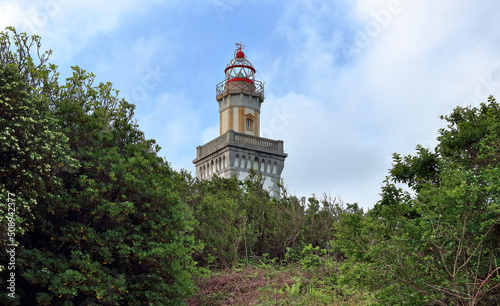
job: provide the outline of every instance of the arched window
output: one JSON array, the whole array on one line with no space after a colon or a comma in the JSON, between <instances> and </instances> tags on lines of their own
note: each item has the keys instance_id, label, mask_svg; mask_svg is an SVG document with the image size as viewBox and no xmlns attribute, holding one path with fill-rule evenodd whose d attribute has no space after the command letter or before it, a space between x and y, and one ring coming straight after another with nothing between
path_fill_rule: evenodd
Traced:
<instances>
[{"instance_id":1,"label":"arched window","mask_svg":"<svg viewBox=\"0 0 500 306\"><path fill-rule=\"evenodd\" d=\"M256 170L260 169L259 168L259 161L257 157L255 157L253 165L253 169Z\"/></svg>"},{"instance_id":2,"label":"arched window","mask_svg":"<svg viewBox=\"0 0 500 306\"><path fill-rule=\"evenodd\" d=\"M262 160L261 163L260 171L263 172L265 171L265 160Z\"/></svg>"},{"instance_id":3,"label":"arched window","mask_svg":"<svg viewBox=\"0 0 500 306\"><path fill-rule=\"evenodd\" d=\"M246 130L253 131L254 127L253 128L255 117L251 114L249 113L245 115L245 118Z\"/></svg>"},{"instance_id":4,"label":"arched window","mask_svg":"<svg viewBox=\"0 0 500 306\"><path fill-rule=\"evenodd\" d=\"M273 174L277 174L277 162L275 162L273 166Z\"/></svg>"},{"instance_id":5,"label":"arched window","mask_svg":"<svg viewBox=\"0 0 500 306\"><path fill-rule=\"evenodd\" d=\"M239 156L240 155L236 154L234 162L234 167L239 167Z\"/></svg>"},{"instance_id":6,"label":"arched window","mask_svg":"<svg viewBox=\"0 0 500 306\"><path fill-rule=\"evenodd\" d=\"M267 166L266 172L271 173L271 161L268 161Z\"/></svg>"}]
</instances>

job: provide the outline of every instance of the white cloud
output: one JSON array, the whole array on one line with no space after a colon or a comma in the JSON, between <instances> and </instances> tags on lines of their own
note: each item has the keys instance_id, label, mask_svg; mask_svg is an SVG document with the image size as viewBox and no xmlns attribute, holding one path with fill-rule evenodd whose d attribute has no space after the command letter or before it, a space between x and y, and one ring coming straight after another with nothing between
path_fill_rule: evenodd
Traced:
<instances>
[{"instance_id":1,"label":"white cloud","mask_svg":"<svg viewBox=\"0 0 500 306\"><path fill-rule=\"evenodd\" d=\"M21 0L14 3L0 4L0 13L5 18L0 18L0 25L3 29L7 26L14 26L17 30L42 36L46 45L51 48L59 51L57 56L61 58L65 55L65 59L69 59L81 49L87 47L90 41L97 36L114 30L127 20L125 19L132 14L142 14L148 6L139 1L133 0L120 1L116 0L106 1L88 0L84 1L52 0L42 2Z\"/></svg>"},{"instance_id":2,"label":"white cloud","mask_svg":"<svg viewBox=\"0 0 500 306\"><path fill-rule=\"evenodd\" d=\"M480 29L491 29L491 24L500 17L498 10L478 10L472 1L453 2L449 1L384 1L360 0L353 11L353 29L347 32L336 22L317 23L319 13L312 7L295 2L286 9L278 27L290 45L289 61L284 60L279 63L281 71L295 74L298 85L288 93L267 102L275 108L295 107L296 118L279 136L285 140L285 147L289 154L284 173L285 179L299 190L318 193L329 190L350 202L360 201L365 206L372 206L377 201L380 186L391 165L391 152L407 154L413 153L416 144L435 145L438 128L444 125L438 116L448 113L456 104L462 104L471 94L475 97L475 87L482 86L480 101L484 101L490 92L479 80L490 79L490 88L494 87L497 75L500 82L499 64L494 50L498 50L499 35L495 32ZM356 52L348 55L343 64L336 55L341 54L346 44L357 47ZM342 36L339 42L332 33L353 33L354 38ZM364 45L357 44L356 35L366 35ZM296 106L305 101L311 101L319 107ZM400 7L388 6L392 2L399 2ZM389 14L389 8L396 13Z\"/></svg>"},{"instance_id":3,"label":"white cloud","mask_svg":"<svg viewBox=\"0 0 500 306\"><path fill-rule=\"evenodd\" d=\"M15 26L19 21L19 16L23 16L23 11L20 6L16 3L2 3L4 4L0 4L0 29L4 30L3 29L8 26Z\"/></svg>"}]
</instances>

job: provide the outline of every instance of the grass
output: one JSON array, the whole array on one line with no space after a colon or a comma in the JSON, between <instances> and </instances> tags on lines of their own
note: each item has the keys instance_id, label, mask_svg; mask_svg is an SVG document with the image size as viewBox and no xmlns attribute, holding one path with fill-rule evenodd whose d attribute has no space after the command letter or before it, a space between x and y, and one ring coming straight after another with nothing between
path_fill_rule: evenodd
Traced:
<instances>
[{"instance_id":1,"label":"grass","mask_svg":"<svg viewBox=\"0 0 500 306\"><path fill-rule=\"evenodd\" d=\"M269 264L250 264L228 269L213 271L209 277L199 280L197 285L200 289L198 294L188 300L187 304L191 306L232 305L363 305L374 304L368 295L360 292L346 294L346 292L336 287L335 282L338 272L335 261L321 266L312 268L305 268L298 264L291 264L284 266Z\"/></svg>"}]
</instances>

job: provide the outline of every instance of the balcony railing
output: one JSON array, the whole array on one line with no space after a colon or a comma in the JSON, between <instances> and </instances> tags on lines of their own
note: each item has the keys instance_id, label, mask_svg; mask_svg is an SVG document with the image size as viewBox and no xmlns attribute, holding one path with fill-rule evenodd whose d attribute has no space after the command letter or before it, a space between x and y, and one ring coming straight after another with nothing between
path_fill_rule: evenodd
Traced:
<instances>
[{"instance_id":1,"label":"balcony railing","mask_svg":"<svg viewBox=\"0 0 500 306\"><path fill-rule=\"evenodd\" d=\"M280 149L280 141L273 140L265 138L258 137L235 132L234 135L234 141L239 143L246 144L263 148L274 150L284 150L282 144Z\"/></svg>"},{"instance_id":2,"label":"balcony railing","mask_svg":"<svg viewBox=\"0 0 500 306\"><path fill-rule=\"evenodd\" d=\"M246 92L259 95L264 99L264 83L256 80L252 81L248 80L248 81L239 80L233 81L229 81L225 80L216 85L216 97L225 93L237 93Z\"/></svg>"},{"instance_id":3,"label":"balcony railing","mask_svg":"<svg viewBox=\"0 0 500 306\"><path fill-rule=\"evenodd\" d=\"M239 133L229 129L226 133L218 137L202 146L197 146L197 158L200 158L210 154L217 150L229 145L237 146L242 147L249 146L253 149L260 149L271 153L284 154L283 141L281 140L275 140Z\"/></svg>"}]
</instances>

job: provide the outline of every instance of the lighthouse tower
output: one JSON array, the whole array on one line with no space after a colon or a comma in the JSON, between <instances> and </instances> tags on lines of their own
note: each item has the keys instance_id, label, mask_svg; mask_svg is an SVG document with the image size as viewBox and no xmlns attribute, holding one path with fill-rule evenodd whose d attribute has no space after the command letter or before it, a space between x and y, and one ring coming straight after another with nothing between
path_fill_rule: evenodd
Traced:
<instances>
[{"instance_id":1,"label":"lighthouse tower","mask_svg":"<svg viewBox=\"0 0 500 306\"><path fill-rule=\"evenodd\" d=\"M198 146L196 158L193 162L196 167L196 174L199 179L209 179L214 175L229 177L235 175L241 180L248 176L251 168L265 178L264 188L270 188L275 196L279 189L278 185L284 165L284 161L287 156L284 152L282 140L274 140L260 137L260 113L261 105L264 101L264 83L255 79L255 69L242 50L244 46L238 43L234 55L225 69L225 80L216 85L216 99L219 105L220 121L220 136L202 146Z\"/></svg>"}]
</instances>

